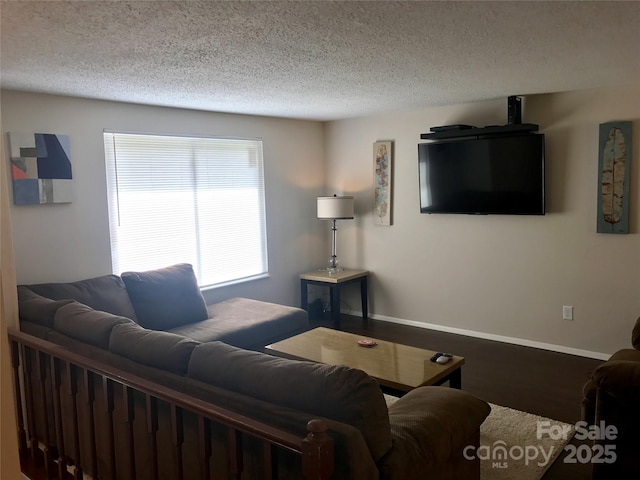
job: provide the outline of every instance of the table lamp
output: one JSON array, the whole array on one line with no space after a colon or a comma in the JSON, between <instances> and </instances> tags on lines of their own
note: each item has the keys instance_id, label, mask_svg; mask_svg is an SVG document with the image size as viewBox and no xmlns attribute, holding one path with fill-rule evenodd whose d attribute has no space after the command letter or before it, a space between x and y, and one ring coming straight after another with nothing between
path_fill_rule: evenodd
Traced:
<instances>
[{"instance_id":1,"label":"table lamp","mask_svg":"<svg viewBox=\"0 0 640 480\"><path fill-rule=\"evenodd\" d=\"M325 196L317 197L317 219L332 220L332 254L329 262L329 266L326 270L329 272L338 272L343 270L338 265L336 253L336 220L349 219L354 219L354 196L334 196Z\"/></svg>"}]
</instances>

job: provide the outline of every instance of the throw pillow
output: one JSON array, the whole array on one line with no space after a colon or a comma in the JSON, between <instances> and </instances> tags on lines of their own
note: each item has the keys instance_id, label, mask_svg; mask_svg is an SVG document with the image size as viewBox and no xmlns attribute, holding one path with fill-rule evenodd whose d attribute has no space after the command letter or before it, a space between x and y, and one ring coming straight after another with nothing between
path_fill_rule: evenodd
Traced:
<instances>
[{"instance_id":1,"label":"throw pillow","mask_svg":"<svg viewBox=\"0 0 640 480\"><path fill-rule=\"evenodd\" d=\"M22 286L18 286L19 314L20 319L39 324L46 327L53 328L54 322L54 317L58 309L67 304L74 301L70 299L66 300L54 300L40 296L26 287Z\"/></svg>"},{"instance_id":2,"label":"throw pillow","mask_svg":"<svg viewBox=\"0 0 640 480\"><path fill-rule=\"evenodd\" d=\"M107 312L94 310L88 306L75 301L58 309L54 317L54 328L67 336L104 349L108 349L110 336L113 328L117 325L125 323L134 324L132 320L128 318L114 315Z\"/></svg>"},{"instance_id":3,"label":"throw pillow","mask_svg":"<svg viewBox=\"0 0 640 480\"><path fill-rule=\"evenodd\" d=\"M42 296L55 300L73 299L96 310L108 312L112 314L129 318L135 321L135 314L125 286L121 278L115 275L102 276L70 283L54 283L27 285L29 289Z\"/></svg>"},{"instance_id":4,"label":"throw pillow","mask_svg":"<svg viewBox=\"0 0 640 480\"><path fill-rule=\"evenodd\" d=\"M124 324L115 326L112 331L109 343L109 348L111 352L121 355L136 362L182 375L186 373L191 354L198 342L179 335L166 332L149 330L134 324Z\"/></svg>"},{"instance_id":5,"label":"throw pillow","mask_svg":"<svg viewBox=\"0 0 640 480\"><path fill-rule=\"evenodd\" d=\"M144 327L155 330L166 330L186 324L204 320L208 318L206 303L199 289L191 264L178 264L165 268L143 272L126 272L121 274L134 308L138 323Z\"/></svg>"}]
</instances>

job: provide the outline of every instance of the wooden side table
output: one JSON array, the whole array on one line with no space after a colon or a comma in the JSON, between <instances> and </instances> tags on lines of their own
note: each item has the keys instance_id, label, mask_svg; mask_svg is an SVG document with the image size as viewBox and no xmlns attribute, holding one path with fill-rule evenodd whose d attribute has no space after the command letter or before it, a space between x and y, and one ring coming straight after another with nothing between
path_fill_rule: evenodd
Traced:
<instances>
[{"instance_id":1,"label":"wooden side table","mask_svg":"<svg viewBox=\"0 0 640 480\"><path fill-rule=\"evenodd\" d=\"M345 269L337 272L321 270L300 274L301 284L301 308L308 311L308 285L317 285L329 287L330 293L331 317L336 329L340 328L340 288L345 285L357 282L361 283L360 284L362 309L362 318L366 324L368 317L368 276L369 272L365 270L355 270Z\"/></svg>"}]
</instances>

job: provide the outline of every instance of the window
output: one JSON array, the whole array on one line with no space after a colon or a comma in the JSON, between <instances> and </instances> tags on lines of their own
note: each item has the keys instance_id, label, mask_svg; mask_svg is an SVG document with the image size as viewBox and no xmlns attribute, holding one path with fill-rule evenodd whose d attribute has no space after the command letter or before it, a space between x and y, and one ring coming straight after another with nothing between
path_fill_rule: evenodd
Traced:
<instances>
[{"instance_id":1,"label":"window","mask_svg":"<svg viewBox=\"0 0 640 480\"><path fill-rule=\"evenodd\" d=\"M142 271L184 262L192 264L201 287L217 285L267 274L267 259L262 141L255 140L137 134L104 132L113 273L119 274L125 271Z\"/></svg>"}]
</instances>

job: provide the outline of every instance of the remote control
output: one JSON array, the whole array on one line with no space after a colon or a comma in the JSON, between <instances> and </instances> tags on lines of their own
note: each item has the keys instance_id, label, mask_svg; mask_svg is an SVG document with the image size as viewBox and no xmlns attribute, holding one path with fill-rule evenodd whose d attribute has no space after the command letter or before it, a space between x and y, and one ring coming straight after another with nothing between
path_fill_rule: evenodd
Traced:
<instances>
[{"instance_id":1,"label":"remote control","mask_svg":"<svg viewBox=\"0 0 640 480\"><path fill-rule=\"evenodd\" d=\"M445 364L449 362L453 357L453 355L446 353L444 353L436 359L436 363L441 364Z\"/></svg>"},{"instance_id":2,"label":"remote control","mask_svg":"<svg viewBox=\"0 0 640 480\"><path fill-rule=\"evenodd\" d=\"M442 356L444 354L441 352L437 352L439 353L435 353L430 359L431 362L436 362L438 358Z\"/></svg>"}]
</instances>

